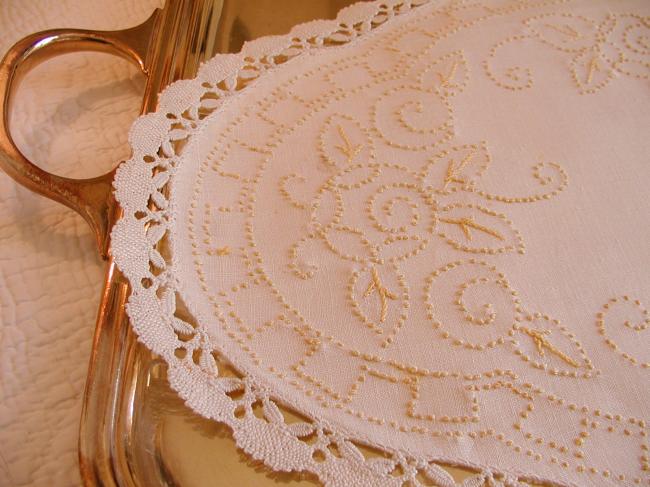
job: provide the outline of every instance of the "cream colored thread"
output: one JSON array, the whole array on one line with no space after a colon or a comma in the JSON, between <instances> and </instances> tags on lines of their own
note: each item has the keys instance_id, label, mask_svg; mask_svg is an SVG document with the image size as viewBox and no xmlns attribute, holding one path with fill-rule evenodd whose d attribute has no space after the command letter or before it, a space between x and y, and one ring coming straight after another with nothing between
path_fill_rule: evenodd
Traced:
<instances>
[{"instance_id":1,"label":"cream colored thread","mask_svg":"<svg viewBox=\"0 0 650 487\"><path fill-rule=\"evenodd\" d=\"M453 182L465 184L465 180L459 178L459 172L465 168L469 163L477 151L473 150L466 155L457 167L454 167L454 161L455 160L451 159L448 166L445 178L445 183L442 190L446 190L449 184Z\"/></svg>"},{"instance_id":2,"label":"cream colored thread","mask_svg":"<svg viewBox=\"0 0 650 487\"><path fill-rule=\"evenodd\" d=\"M344 142L345 146L338 145L334 146L341 151L347 158L347 164L352 163L355 157L359 154L363 147L361 144L357 145L353 145L350 141L343 127L339 124L337 127L338 132L340 136Z\"/></svg>"},{"instance_id":3,"label":"cream colored thread","mask_svg":"<svg viewBox=\"0 0 650 487\"><path fill-rule=\"evenodd\" d=\"M626 295L623 296L611 298L608 302L603 305L601 310L597 314L597 320L596 324L599 334L603 337L606 344L630 363L645 369L650 369L650 361L643 362L631 354L621 349L617 343L608 334L606 323L606 318L609 311L618 304L627 302L633 304L643 315L641 324L634 326L630 326L629 319L622 324L629 330L633 330L637 332L645 330L650 326L650 312L642 306L641 301L633 299Z\"/></svg>"},{"instance_id":4,"label":"cream colored thread","mask_svg":"<svg viewBox=\"0 0 650 487\"><path fill-rule=\"evenodd\" d=\"M587 84L591 84L595 71L601 71L601 67L598 61L598 57L594 56L590 61L588 65L587 81L586 79Z\"/></svg>"},{"instance_id":5,"label":"cream colored thread","mask_svg":"<svg viewBox=\"0 0 650 487\"><path fill-rule=\"evenodd\" d=\"M555 188L545 193L539 193L529 196L522 196L512 197L493 194L479 189L475 190L477 194L489 200L493 200L508 203L528 203L538 201L544 199L549 199L564 190L568 183L568 176L565 170L557 163L546 163L542 162L533 166L533 177L539 181L544 186L551 184L549 180L552 176L543 177L539 171L543 168L551 168L555 174L553 180L556 184Z\"/></svg>"},{"instance_id":6,"label":"cream colored thread","mask_svg":"<svg viewBox=\"0 0 650 487\"><path fill-rule=\"evenodd\" d=\"M538 353L542 356L546 355L544 349L546 349L574 367L579 367L579 364L572 359L548 341L545 335L551 334L550 330L533 330L526 327L520 327L521 330L532 338L537 348Z\"/></svg>"},{"instance_id":7,"label":"cream colored thread","mask_svg":"<svg viewBox=\"0 0 650 487\"><path fill-rule=\"evenodd\" d=\"M433 91L414 88L410 85L405 84L396 87L383 93L372 107L373 131L392 147L415 151L431 148L441 144L449 140L454 136L454 132L452 116L453 110L446 96L441 96ZM391 100L394 92L406 89L430 96L436 97L436 101L441 103L446 112L444 121L435 127L425 128L416 127L405 119L403 112L407 106L419 103L419 109L416 108L416 113L423 113L422 100L407 101L391 111L392 121L397 123L401 128L405 132L410 136L414 134L427 134L430 140L416 145L405 142L402 138L393 138L387 135L386 131L379 124L379 108L387 112L391 107L381 106L389 103L385 100Z\"/></svg>"},{"instance_id":8,"label":"cream colored thread","mask_svg":"<svg viewBox=\"0 0 650 487\"><path fill-rule=\"evenodd\" d=\"M448 85L450 80L451 80L455 77L458 67L459 63L456 59L451 67L446 76L442 73L438 72L437 74L440 81L442 87L446 86Z\"/></svg>"},{"instance_id":9,"label":"cream colored thread","mask_svg":"<svg viewBox=\"0 0 650 487\"><path fill-rule=\"evenodd\" d=\"M497 74L489 62L496 58L499 50L508 44L521 41L530 37L525 36L515 36L509 37L500 41L491 48L487 58L483 60L483 67L487 76L499 87L513 91L517 91L533 87L533 77L531 69L519 66L511 66L505 70L505 76L515 82L514 84L510 83L499 78Z\"/></svg>"},{"instance_id":10,"label":"cream colored thread","mask_svg":"<svg viewBox=\"0 0 650 487\"><path fill-rule=\"evenodd\" d=\"M578 39L583 38L575 29L568 25L565 25L561 27L551 24L544 24L546 27L573 38Z\"/></svg>"},{"instance_id":11,"label":"cream colored thread","mask_svg":"<svg viewBox=\"0 0 650 487\"><path fill-rule=\"evenodd\" d=\"M440 221L446 223L459 225L468 240L472 241L472 234L469 228L473 228L476 230L490 235L500 240L505 240L505 238L498 232L483 225L476 223L472 217L464 217L459 219L440 219Z\"/></svg>"},{"instance_id":12,"label":"cream colored thread","mask_svg":"<svg viewBox=\"0 0 650 487\"><path fill-rule=\"evenodd\" d=\"M462 250L471 253L478 253L495 254L507 252L515 250L521 254L525 254L525 246L521 235L517 229L513 227L513 222L507 218L504 214L497 213L478 205L470 204L466 205L458 203L441 208L440 215L448 211L455 209L473 209L487 215L492 218L498 218L502 223L507 225L511 231L510 239L503 240L507 245L500 247L485 246L479 247L475 247L464 244L448 235L443 229L438 228L438 235L444 239L449 244L458 250Z\"/></svg>"},{"instance_id":13,"label":"cream colored thread","mask_svg":"<svg viewBox=\"0 0 650 487\"><path fill-rule=\"evenodd\" d=\"M510 337L515 337L516 333L521 330L522 326L520 324L524 319L531 322L535 320L544 320L556 327L561 334L570 341L579 353L582 359L581 366L581 372L579 373L574 370L563 370L553 367L549 367L549 364L535 360L534 358L526 354L519 346L516 340L511 341L515 347L515 354L535 368L545 371L556 376L590 378L600 375L600 371L595 369L592 362L586 354L585 350L580 343L571 332L556 319L553 319L548 315L536 312L532 314L525 314L515 317L516 323L509 332Z\"/></svg>"},{"instance_id":14,"label":"cream colored thread","mask_svg":"<svg viewBox=\"0 0 650 487\"><path fill-rule=\"evenodd\" d=\"M372 279L367 289L364 294L364 297L369 297L375 290L378 294L381 301L381 307L380 322L384 323L386 318L388 309L388 299L396 300L397 296L389 291L382 283L375 266L372 269Z\"/></svg>"},{"instance_id":15,"label":"cream colored thread","mask_svg":"<svg viewBox=\"0 0 650 487\"><path fill-rule=\"evenodd\" d=\"M630 59L622 52L618 53L617 59L610 59L602 49L605 44L610 44L615 50L622 51L626 48L634 53L644 55L644 53L631 44L628 38L628 34L631 29L645 25L641 17L631 14L626 15L639 19L639 23L627 26L622 35L622 40L608 37L618 23L618 18L626 17L610 14L606 20L610 23L603 28L603 23L598 24L592 19L563 12L561 16L582 21L588 28L596 31L590 46L585 45L578 48L573 44L555 41L545 38L541 31L537 30L530 22L551 15L545 14L525 20L524 24L539 41L560 51L575 55L570 70L570 74L582 94L592 94L607 85L612 78L614 70L632 77L646 80L649 76L624 68L625 63L636 63L643 67L647 67L647 63L641 60ZM517 90L532 87L532 79L530 70L526 69L528 80L525 86L510 85L500 81L492 70L489 61L495 58L499 48L510 42L520 41L534 37L525 35L511 37L503 40L493 46L487 58L482 62L487 75L498 85L506 89ZM555 25L546 23L541 25L558 32L574 41L585 40L590 40L590 31L582 34L569 25ZM515 72L520 68L514 67L506 70L505 77L519 82L520 76ZM598 53L588 62L582 61L591 52ZM597 72L603 73L601 79L594 84L594 77ZM577 72L579 68L586 68L587 72L584 77ZM637 41L642 46L646 46L642 35Z\"/></svg>"},{"instance_id":16,"label":"cream colored thread","mask_svg":"<svg viewBox=\"0 0 650 487\"><path fill-rule=\"evenodd\" d=\"M286 187L286 183L291 180L296 180L303 183L307 180L302 176L295 173L291 173L280 178L279 183L279 190L282 196L293 206L298 209L307 209L307 205L304 203L293 198L290 192Z\"/></svg>"},{"instance_id":17,"label":"cream colored thread","mask_svg":"<svg viewBox=\"0 0 650 487\"><path fill-rule=\"evenodd\" d=\"M210 255L225 256L230 255L231 251L230 247L228 246L223 246L225 247L220 247L213 250L212 249L207 252L209 256Z\"/></svg>"}]
</instances>

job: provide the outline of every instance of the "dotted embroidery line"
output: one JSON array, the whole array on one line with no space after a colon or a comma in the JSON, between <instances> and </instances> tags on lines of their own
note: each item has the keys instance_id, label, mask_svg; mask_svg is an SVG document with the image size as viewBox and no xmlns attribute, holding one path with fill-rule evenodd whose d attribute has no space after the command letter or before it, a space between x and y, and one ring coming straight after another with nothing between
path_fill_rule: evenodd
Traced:
<instances>
[{"instance_id":1,"label":"dotted embroidery line","mask_svg":"<svg viewBox=\"0 0 650 487\"><path fill-rule=\"evenodd\" d=\"M513 227L513 222L503 214L495 212L479 205L455 203L444 207L440 210L441 216L439 222L459 227L462 231L465 237L464 244L450 237L445 231L441 231L437 234L444 239L455 248L466 252L477 253L496 254L516 250L521 254L525 254L525 247L521 236L518 230ZM500 232L486 225L476 222L474 216L465 216L458 218L443 218L442 215L447 212L452 212L457 209L465 209L476 210L476 213L496 218L502 221L502 224L509 227L512 236L507 238ZM503 242L507 245L496 247L475 247L467 244L474 239L474 233L482 233L494 238L499 242ZM493 224L491 218L489 223Z\"/></svg>"},{"instance_id":2,"label":"dotted embroidery line","mask_svg":"<svg viewBox=\"0 0 650 487\"><path fill-rule=\"evenodd\" d=\"M386 329L376 322L370 319L362 312L360 304L355 294L357 283L362 272L373 274L370 281L370 285L366 289L366 294L370 287L374 282L374 276L379 276L375 267L362 269L361 271L353 270L347 288L347 298L352 307L352 314L361 320L364 325L372 330L379 335L388 335L381 343L380 347L385 348L393 342L394 338L400 330L408 318L408 310L410 306L410 297L407 283L403 275L399 272L399 268L394 263L391 267L395 273L401 292L400 296L391 293L395 300L401 300L401 311L392 329L388 329L388 334ZM388 315L387 300L382 301L382 313L380 317L379 323L383 323ZM383 305L384 301L386 304L385 314ZM380 320L383 315L384 320Z\"/></svg>"},{"instance_id":3,"label":"dotted embroidery line","mask_svg":"<svg viewBox=\"0 0 650 487\"><path fill-rule=\"evenodd\" d=\"M360 183L358 183L354 185L344 186L344 189L349 189L352 187L358 187L362 185L362 184L366 184L371 181L363 181ZM348 228L345 229L348 231L352 231L352 229Z\"/></svg>"},{"instance_id":4,"label":"dotted embroidery line","mask_svg":"<svg viewBox=\"0 0 650 487\"><path fill-rule=\"evenodd\" d=\"M629 320L622 323L624 327L632 332L637 332L647 331L650 325L650 314L646 308L644 308L639 300L634 300L626 295L613 298L603 305L602 310L597 313L597 320L596 324L599 334L603 336L606 344L620 355L627 361L632 364L645 369L650 369L650 362L640 360L629 353L621 349L614 340L609 337L606 320L608 313L614 306L627 303L634 305L642 316L640 323L633 325Z\"/></svg>"},{"instance_id":5,"label":"dotted embroidery line","mask_svg":"<svg viewBox=\"0 0 650 487\"><path fill-rule=\"evenodd\" d=\"M557 320L541 313L519 315L515 318L516 322L508 333L512 338L511 342L515 349L515 353L534 367L546 371L552 375L557 376L589 378L600 375L600 371L594 369L592 362L588 357L581 344L571 332ZM555 328L576 350L580 354L582 364L577 360L544 337L546 344L542 343L542 347L551 347L557 351L553 352L565 362L575 368L586 369L580 371L559 369L540 359L535 359L530 355L523 352L516 338L518 333L523 333L532 339L537 349L538 357L544 358L546 354L540 353L536 336L540 333L547 335L552 335ZM532 329L520 323L531 323L537 320L545 320L550 327L539 329Z\"/></svg>"},{"instance_id":6,"label":"dotted embroidery line","mask_svg":"<svg viewBox=\"0 0 650 487\"><path fill-rule=\"evenodd\" d=\"M492 65L500 50L508 45L521 42L527 39L536 40L551 48L573 55L569 71L574 82L582 94L594 94L609 83L614 77L616 72L640 79L650 79L650 52L643 40L650 34L650 22L637 14L610 14L599 24L589 18L569 13L548 13L524 19L523 23L530 35L518 35L507 37L493 46L483 64L485 73L496 85L509 90L519 90L531 88L534 82L531 69L513 65L504 70L502 79L496 73ZM645 34L639 32L636 39L630 41L631 31L646 30ZM622 31L618 32L621 21L630 23L622 26ZM635 69L629 70L632 65Z\"/></svg>"}]
</instances>

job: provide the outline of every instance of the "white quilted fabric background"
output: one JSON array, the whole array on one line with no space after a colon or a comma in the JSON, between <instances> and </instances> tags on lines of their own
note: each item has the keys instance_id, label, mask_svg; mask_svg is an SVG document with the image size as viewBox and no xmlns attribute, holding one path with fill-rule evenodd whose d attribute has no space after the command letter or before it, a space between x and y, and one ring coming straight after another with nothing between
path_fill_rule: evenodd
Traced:
<instances>
[{"instance_id":1,"label":"white quilted fabric background","mask_svg":"<svg viewBox=\"0 0 650 487\"><path fill-rule=\"evenodd\" d=\"M97 254L92 234L81 217L61 205L35 195L24 189L0 171L0 486L72 486L80 484L77 463L77 436L83 390L104 266ZM14 109L14 136L27 156L57 174L79 177L100 174L128 155L126 140L131 121L137 116L142 82L134 67L116 57L94 54L72 54L39 66L23 81ZM0 2L0 51L4 52L20 38L38 30L60 27L74 27L94 29L118 29L135 25L145 20L160 0L5 0Z\"/></svg>"}]
</instances>

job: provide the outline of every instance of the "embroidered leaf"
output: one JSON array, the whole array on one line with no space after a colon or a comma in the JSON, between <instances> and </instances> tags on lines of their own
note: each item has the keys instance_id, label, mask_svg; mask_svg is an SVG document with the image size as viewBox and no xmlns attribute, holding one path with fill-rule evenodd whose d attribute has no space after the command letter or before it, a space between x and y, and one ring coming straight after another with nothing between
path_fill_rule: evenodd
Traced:
<instances>
[{"instance_id":1,"label":"embroidered leaf","mask_svg":"<svg viewBox=\"0 0 650 487\"><path fill-rule=\"evenodd\" d=\"M427 66L419 76L418 81L423 89L434 89L445 96L455 95L463 91L469 80L467 62L462 51L458 50L440 57Z\"/></svg>"},{"instance_id":2,"label":"embroidered leaf","mask_svg":"<svg viewBox=\"0 0 650 487\"><path fill-rule=\"evenodd\" d=\"M594 373L593 368L581 345L570 331L557 321L552 319L547 316L538 313L527 316L516 325L512 333L515 353L536 368L544 370L555 375L588 377Z\"/></svg>"},{"instance_id":3,"label":"embroidered leaf","mask_svg":"<svg viewBox=\"0 0 650 487\"><path fill-rule=\"evenodd\" d=\"M364 262L369 259L377 259L377 250L371 242L369 241L361 230L347 226L337 225L323 232L326 243L329 248L341 258L358 262Z\"/></svg>"},{"instance_id":4,"label":"embroidered leaf","mask_svg":"<svg viewBox=\"0 0 650 487\"><path fill-rule=\"evenodd\" d=\"M428 191L437 191L445 194L464 187L471 187L487 168L491 161L485 142L456 146L438 153L423 167L420 178L424 187Z\"/></svg>"},{"instance_id":5,"label":"embroidered leaf","mask_svg":"<svg viewBox=\"0 0 650 487\"><path fill-rule=\"evenodd\" d=\"M131 143L134 147L138 147L142 154L155 154L158 150L163 142L166 138L171 125L173 122L165 117L161 117L154 113L150 113L140 117L134 121L129 137Z\"/></svg>"},{"instance_id":6,"label":"embroidered leaf","mask_svg":"<svg viewBox=\"0 0 650 487\"><path fill-rule=\"evenodd\" d=\"M613 70L608 60L604 57L600 51L590 49L580 53L572 60L571 67L571 72L575 82L580 89L582 93L594 93L609 83L613 76Z\"/></svg>"},{"instance_id":7,"label":"embroidered leaf","mask_svg":"<svg viewBox=\"0 0 650 487\"><path fill-rule=\"evenodd\" d=\"M595 44L598 27L594 22L586 18L566 13L560 14L545 14L527 19L524 22L531 32L543 41L554 47L567 52L577 52L591 47Z\"/></svg>"},{"instance_id":8,"label":"embroidered leaf","mask_svg":"<svg viewBox=\"0 0 650 487\"><path fill-rule=\"evenodd\" d=\"M376 293L380 303L379 322L381 323L385 322L388 311L389 301L392 300L394 301L398 299L397 294L389 290L382 281L376 267L371 268L371 278L367 287L363 295L364 299Z\"/></svg>"},{"instance_id":9,"label":"embroidered leaf","mask_svg":"<svg viewBox=\"0 0 650 487\"><path fill-rule=\"evenodd\" d=\"M368 163L372 158L372 142L367 130L357 121L351 116L339 114L334 114L328 118L321 129L319 137L319 147L324 161L330 166L342 168L354 163Z\"/></svg>"},{"instance_id":10,"label":"embroidered leaf","mask_svg":"<svg viewBox=\"0 0 650 487\"><path fill-rule=\"evenodd\" d=\"M439 213L436 227L439 236L443 238L456 249L476 253L483 253L492 254L513 251L524 252L524 245L519 233L505 215L493 211L477 205L457 203L444 207Z\"/></svg>"},{"instance_id":11,"label":"embroidered leaf","mask_svg":"<svg viewBox=\"0 0 650 487\"><path fill-rule=\"evenodd\" d=\"M352 308L352 314L366 327L372 330L379 336L382 346L387 346L399 332L408 317L409 299L405 278L395 265L373 265L362 269L353 271L349 283L347 296Z\"/></svg>"}]
</instances>

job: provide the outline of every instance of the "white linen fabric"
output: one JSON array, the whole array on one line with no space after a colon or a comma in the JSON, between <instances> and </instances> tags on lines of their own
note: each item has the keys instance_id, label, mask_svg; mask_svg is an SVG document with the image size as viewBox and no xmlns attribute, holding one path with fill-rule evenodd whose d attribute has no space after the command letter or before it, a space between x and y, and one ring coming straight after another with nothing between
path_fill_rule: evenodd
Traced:
<instances>
[{"instance_id":1,"label":"white linen fabric","mask_svg":"<svg viewBox=\"0 0 650 487\"><path fill-rule=\"evenodd\" d=\"M104 268L91 231L83 219L67 208L24 189L0 170L0 380L0 486L26 486L67 487L80 485L77 451L80 410ZM86 177L104 173L129 156L128 129L138 113L142 97L142 85L136 68L118 57L96 54L70 54L42 64L24 78L17 93L12 120L12 134L26 155L50 171L69 177ZM0 5L0 56L21 38L39 30L64 27L117 30L143 22L162 2L157 0L1 0Z\"/></svg>"},{"instance_id":2,"label":"white linen fabric","mask_svg":"<svg viewBox=\"0 0 650 487\"><path fill-rule=\"evenodd\" d=\"M130 132L134 157L120 168L115 181L116 195L125 212L111 236L116 261L133 287L127 310L140 339L168 362L171 385L198 414L229 424L240 447L275 470L311 470L327 485L454 485L453 478L437 465L444 462L477 469L465 485L516 485L525 480L568 485L647 485L650 481L648 452L649 314L642 302L650 297L650 214L647 196L650 112L650 4L644 1L566 0L426 1L388 0L357 4L342 11L337 19L298 26L287 36L265 38L246 45L239 55L218 56L203 66L195 80L177 82L162 94L159 112L140 118ZM239 374L220 374L222 361L231 363ZM380 456L364 454L364 444L381 451ZM302 415L298 422L283 413L287 408Z\"/></svg>"}]
</instances>

